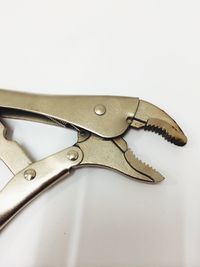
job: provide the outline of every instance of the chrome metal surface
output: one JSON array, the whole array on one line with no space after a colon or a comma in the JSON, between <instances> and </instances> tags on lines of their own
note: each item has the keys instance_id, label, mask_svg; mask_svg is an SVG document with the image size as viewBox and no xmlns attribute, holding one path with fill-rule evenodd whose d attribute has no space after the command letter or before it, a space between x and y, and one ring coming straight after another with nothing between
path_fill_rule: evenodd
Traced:
<instances>
[{"instance_id":1,"label":"chrome metal surface","mask_svg":"<svg viewBox=\"0 0 200 267\"><path fill-rule=\"evenodd\" d=\"M154 169L138 160L134 155L133 152L128 149L126 141L121 138L121 140L117 139L118 140L109 140L93 135L91 135L88 139L83 142L77 143L77 144L83 152L83 159L80 164L80 166L98 166L110 168L120 172L132 178L148 182L152 182L156 183L161 181L165 178Z\"/></svg>"},{"instance_id":2,"label":"chrome metal surface","mask_svg":"<svg viewBox=\"0 0 200 267\"><path fill-rule=\"evenodd\" d=\"M36 176L36 171L33 169L27 169L24 173L24 178L30 181L34 179Z\"/></svg>"},{"instance_id":3,"label":"chrome metal surface","mask_svg":"<svg viewBox=\"0 0 200 267\"><path fill-rule=\"evenodd\" d=\"M99 104L95 106L94 110L96 114L100 116L105 114L106 110L106 107L103 105Z\"/></svg>"},{"instance_id":4,"label":"chrome metal surface","mask_svg":"<svg viewBox=\"0 0 200 267\"><path fill-rule=\"evenodd\" d=\"M51 95L41 95L3 90L0 90L0 116L21 119L37 121L52 124L57 124L54 119L62 121L65 125L69 124L79 128L81 128L94 133L105 138L112 138L123 134L129 126L127 122L127 117L133 118L137 109L139 102L138 98L110 96L73 96ZM104 116L97 116L94 111L94 107L99 104L100 103L106 107L106 112ZM52 117L52 120L48 119Z\"/></svg>"},{"instance_id":5,"label":"chrome metal surface","mask_svg":"<svg viewBox=\"0 0 200 267\"><path fill-rule=\"evenodd\" d=\"M76 147L71 147L73 148L68 148L49 157L42 160L29 165L27 169L23 170L13 177L9 182L0 192L0 230L22 209L38 195L43 191L64 177L69 173L70 169L76 166L81 162L82 158L82 151ZM72 149L77 152L79 156L78 156L77 160L72 161L67 158L67 154ZM24 179L24 173L30 175L30 170L34 170L37 174L34 179Z\"/></svg>"},{"instance_id":6,"label":"chrome metal surface","mask_svg":"<svg viewBox=\"0 0 200 267\"><path fill-rule=\"evenodd\" d=\"M182 146L186 144L187 142L187 137L186 137L181 129L175 121L165 112L156 106L146 101L142 100L140 100L138 108L133 121L131 125L135 128L144 128L145 130L152 131L156 132L162 135L166 140L171 142L177 145Z\"/></svg>"},{"instance_id":7,"label":"chrome metal surface","mask_svg":"<svg viewBox=\"0 0 200 267\"><path fill-rule=\"evenodd\" d=\"M38 162L32 163L31 161L17 143L12 141L8 141L5 137L5 127L0 123L0 157L15 175L4 188L0 192L0 229L2 229L16 214L39 194L48 187L56 182L69 173L70 168L89 166L99 166L109 168L120 172L130 177L147 182L156 183L162 181L164 178L160 173L146 164L139 160L129 148L126 142L123 138L127 130L132 128L137 129L151 130L160 134L169 141L177 145L182 146L187 143L187 139L183 132L175 121L165 112L152 104L137 98L106 96L51 96L21 93L12 91L0 90L0 117L23 119L52 124L63 127L70 127L78 132L78 142L72 147L66 149Z\"/></svg>"},{"instance_id":8,"label":"chrome metal surface","mask_svg":"<svg viewBox=\"0 0 200 267\"><path fill-rule=\"evenodd\" d=\"M69 150L67 154L67 158L72 161L73 161L77 160L79 155L77 151L73 150Z\"/></svg>"}]
</instances>

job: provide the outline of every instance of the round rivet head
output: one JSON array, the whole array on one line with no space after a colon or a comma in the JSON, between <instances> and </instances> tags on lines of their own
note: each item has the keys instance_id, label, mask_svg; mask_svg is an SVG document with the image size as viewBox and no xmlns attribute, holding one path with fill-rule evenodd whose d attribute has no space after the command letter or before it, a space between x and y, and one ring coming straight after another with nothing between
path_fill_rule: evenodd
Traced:
<instances>
[{"instance_id":1,"label":"round rivet head","mask_svg":"<svg viewBox=\"0 0 200 267\"><path fill-rule=\"evenodd\" d=\"M36 171L33 169L27 169L24 173L24 175L25 179L29 181L34 179L36 176Z\"/></svg>"},{"instance_id":2,"label":"round rivet head","mask_svg":"<svg viewBox=\"0 0 200 267\"><path fill-rule=\"evenodd\" d=\"M104 105L100 104L99 104L95 106L94 110L96 114L100 116L105 114L106 112L106 107Z\"/></svg>"},{"instance_id":3,"label":"round rivet head","mask_svg":"<svg viewBox=\"0 0 200 267\"><path fill-rule=\"evenodd\" d=\"M72 161L73 161L77 160L79 155L77 151L73 150L69 150L71 151L68 151L67 156L68 159Z\"/></svg>"}]
</instances>

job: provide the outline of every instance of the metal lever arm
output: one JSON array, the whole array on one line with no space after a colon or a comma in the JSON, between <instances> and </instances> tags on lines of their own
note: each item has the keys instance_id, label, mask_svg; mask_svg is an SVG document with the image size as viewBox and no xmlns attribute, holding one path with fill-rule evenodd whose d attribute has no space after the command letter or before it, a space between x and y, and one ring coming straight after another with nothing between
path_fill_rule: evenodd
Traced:
<instances>
[{"instance_id":1,"label":"metal lever arm","mask_svg":"<svg viewBox=\"0 0 200 267\"><path fill-rule=\"evenodd\" d=\"M22 209L30 202L35 198L43 191L50 186L65 176L69 173L70 168L74 167L80 163L82 159L83 155L81 150L77 147L72 147L66 149L51 156L35 163L31 164L14 176L8 183L0 192L0 230Z\"/></svg>"},{"instance_id":2,"label":"metal lever arm","mask_svg":"<svg viewBox=\"0 0 200 267\"><path fill-rule=\"evenodd\" d=\"M50 95L34 94L10 91L0 89L0 116L5 117L37 121L52 124L56 124L68 126L72 125L87 130L105 138L112 138L120 135L124 133L130 125L127 119L133 119L139 103L139 98L112 96L74 96Z\"/></svg>"}]
</instances>

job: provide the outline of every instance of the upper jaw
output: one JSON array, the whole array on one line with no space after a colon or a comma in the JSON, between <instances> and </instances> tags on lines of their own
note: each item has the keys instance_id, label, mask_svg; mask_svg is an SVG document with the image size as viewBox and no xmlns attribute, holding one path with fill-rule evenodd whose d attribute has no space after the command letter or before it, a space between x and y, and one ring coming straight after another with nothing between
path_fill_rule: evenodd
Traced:
<instances>
[{"instance_id":1,"label":"upper jaw","mask_svg":"<svg viewBox=\"0 0 200 267\"><path fill-rule=\"evenodd\" d=\"M163 136L166 140L171 142L179 146L184 146L187 142L187 138L181 129L175 121L165 112L161 109L154 105L146 101L140 99L139 104L136 113L133 120L131 124L132 127L137 128L143 128L146 130L152 131L158 133Z\"/></svg>"}]
</instances>

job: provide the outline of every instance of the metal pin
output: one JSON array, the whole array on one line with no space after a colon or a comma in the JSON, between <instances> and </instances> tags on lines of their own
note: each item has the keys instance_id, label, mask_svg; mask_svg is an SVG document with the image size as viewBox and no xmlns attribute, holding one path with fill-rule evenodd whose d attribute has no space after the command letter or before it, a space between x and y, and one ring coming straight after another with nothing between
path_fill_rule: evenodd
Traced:
<instances>
[{"instance_id":1,"label":"metal pin","mask_svg":"<svg viewBox=\"0 0 200 267\"><path fill-rule=\"evenodd\" d=\"M27 169L24 173L24 175L25 179L29 181L34 179L36 176L36 171L33 169Z\"/></svg>"},{"instance_id":2,"label":"metal pin","mask_svg":"<svg viewBox=\"0 0 200 267\"><path fill-rule=\"evenodd\" d=\"M71 151L68 151L67 156L68 159L72 161L73 161L77 160L79 155L77 151L73 150L69 150Z\"/></svg>"},{"instance_id":3,"label":"metal pin","mask_svg":"<svg viewBox=\"0 0 200 267\"><path fill-rule=\"evenodd\" d=\"M100 104L99 104L95 106L94 110L96 114L100 116L105 114L106 112L106 107L104 105Z\"/></svg>"}]
</instances>

